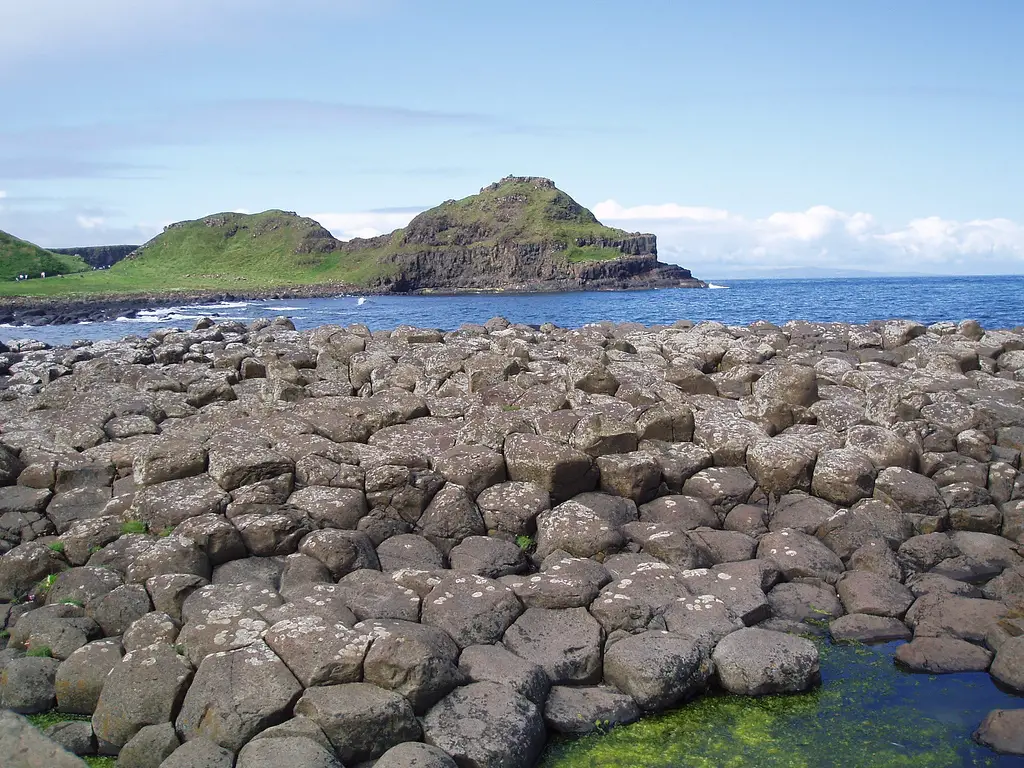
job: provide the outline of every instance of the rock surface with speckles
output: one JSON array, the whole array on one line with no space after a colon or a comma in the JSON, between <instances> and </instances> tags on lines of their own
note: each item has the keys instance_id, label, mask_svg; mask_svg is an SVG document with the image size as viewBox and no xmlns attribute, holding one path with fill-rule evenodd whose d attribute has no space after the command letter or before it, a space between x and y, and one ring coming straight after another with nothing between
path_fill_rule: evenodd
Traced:
<instances>
[{"instance_id":1,"label":"rock surface with speckles","mask_svg":"<svg viewBox=\"0 0 1024 768\"><path fill-rule=\"evenodd\" d=\"M549 735L628 721L702 694L714 674L726 690L751 695L804 690L818 681L816 646L795 635L809 631L841 642L907 640L894 654L901 667L930 674L987 670L1002 686L1021 691L1024 584L1024 331L984 329L976 323L757 323L744 327L682 321L669 326L600 322L577 328L519 325L500 318L451 330L328 325L299 331L287 317L252 322L202 317L192 327L56 349L20 340L0 350L0 623L9 633L0 679L9 706L91 715L99 752L125 751L126 766L148 740L171 762L258 768L291 762L331 768L379 759L382 766L533 766ZM1014 714L992 714L975 738L1012 752ZM48 646L54 659L24 656Z\"/></svg>"}]
</instances>

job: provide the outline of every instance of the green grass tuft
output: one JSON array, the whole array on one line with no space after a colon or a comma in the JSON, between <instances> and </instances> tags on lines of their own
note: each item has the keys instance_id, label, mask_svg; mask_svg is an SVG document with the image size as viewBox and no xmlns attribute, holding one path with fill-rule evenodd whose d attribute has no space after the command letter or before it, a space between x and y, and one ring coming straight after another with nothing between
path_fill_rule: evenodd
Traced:
<instances>
[{"instance_id":1,"label":"green grass tuft","mask_svg":"<svg viewBox=\"0 0 1024 768\"><path fill-rule=\"evenodd\" d=\"M58 553L63 553L65 549L64 542L59 541L50 542L47 546L51 550Z\"/></svg>"},{"instance_id":2,"label":"green grass tuft","mask_svg":"<svg viewBox=\"0 0 1024 768\"><path fill-rule=\"evenodd\" d=\"M52 650L49 646L36 646L26 651L26 656L51 658L53 657Z\"/></svg>"},{"instance_id":3,"label":"green grass tuft","mask_svg":"<svg viewBox=\"0 0 1024 768\"><path fill-rule=\"evenodd\" d=\"M84 609L84 604L81 600L73 598L61 599L60 603L63 604L73 605Z\"/></svg>"},{"instance_id":4,"label":"green grass tuft","mask_svg":"<svg viewBox=\"0 0 1024 768\"><path fill-rule=\"evenodd\" d=\"M124 522L121 526L121 534L144 534L148 532L148 524L143 521L137 520L130 520Z\"/></svg>"},{"instance_id":5,"label":"green grass tuft","mask_svg":"<svg viewBox=\"0 0 1024 768\"><path fill-rule=\"evenodd\" d=\"M518 535L515 540L520 549L526 552L532 551L535 546L535 540L533 537L526 535Z\"/></svg>"}]
</instances>

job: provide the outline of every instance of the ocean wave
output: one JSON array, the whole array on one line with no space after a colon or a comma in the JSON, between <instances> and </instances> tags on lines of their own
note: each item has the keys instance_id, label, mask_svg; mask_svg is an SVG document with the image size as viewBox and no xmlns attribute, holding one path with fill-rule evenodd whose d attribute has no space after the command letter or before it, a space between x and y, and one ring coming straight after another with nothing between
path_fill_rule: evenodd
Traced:
<instances>
[{"instance_id":1,"label":"ocean wave","mask_svg":"<svg viewBox=\"0 0 1024 768\"><path fill-rule=\"evenodd\" d=\"M712 283L708 283L707 287L710 289L729 289L730 287L726 285L720 285Z\"/></svg>"},{"instance_id":2,"label":"ocean wave","mask_svg":"<svg viewBox=\"0 0 1024 768\"><path fill-rule=\"evenodd\" d=\"M231 302L226 301L208 304L202 303L190 304L184 305L184 308L201 310L204 309L216 309L243 308L249 306L253 302L245 301Z\"/></svg>"}]
</instances>

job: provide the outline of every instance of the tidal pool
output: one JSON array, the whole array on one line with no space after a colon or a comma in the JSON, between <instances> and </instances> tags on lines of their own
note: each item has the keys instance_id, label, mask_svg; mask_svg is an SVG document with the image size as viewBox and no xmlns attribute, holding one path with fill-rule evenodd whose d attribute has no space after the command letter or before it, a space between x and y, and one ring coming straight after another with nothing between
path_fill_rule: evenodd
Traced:
<instances>
[{"instance_id":1,"label":"tidal pool","mask_svg":"<svg viewBox=\"0 0 1024 768\"><path fill-rule=\"evenodd\" d=\"M552 741L540 762L542 768L817 768L831 765L846 768L954 768L960 766L1024 767L1024 758L998 755L972 742L971 734L991 708L1024 708L1024 699L999 690L986 672L937 676L904 673L893 665L892 654L898 643L878 645L877 646L820 644L823 685L812 693L754 698L717 694L700 697L682 708L598 735Z\"/></svg>"}]
</instances>

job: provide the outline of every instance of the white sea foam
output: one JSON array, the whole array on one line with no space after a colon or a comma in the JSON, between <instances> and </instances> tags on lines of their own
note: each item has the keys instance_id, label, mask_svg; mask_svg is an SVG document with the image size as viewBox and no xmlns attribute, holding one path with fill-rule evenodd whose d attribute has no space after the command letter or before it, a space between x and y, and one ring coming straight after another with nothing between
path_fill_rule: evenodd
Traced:
<instances>
[{"instance_id":1,"label":"white sea foam","mask_svg":"<svg viewBox=\"0 0 1024 768\"><path fill-rule=\"evenodd\" d=\"M357 306L360 306L366 303L367 300L366 297L359 297L357 302Z\"/></svg>"},{"instance_id":2,"label":"white sea foam","mask_svg":"<svg viewBox=\"0 0 1024 768\"><path fill-rule=\"evenodd\" d=\"M710 289L727 289L730 287L725 285L720 285L712 283L709 283L707 287Z\"/></svg>"}]
</instances>

